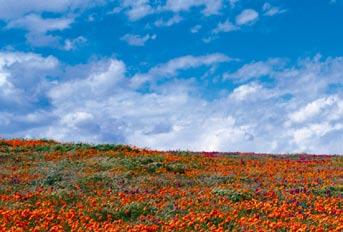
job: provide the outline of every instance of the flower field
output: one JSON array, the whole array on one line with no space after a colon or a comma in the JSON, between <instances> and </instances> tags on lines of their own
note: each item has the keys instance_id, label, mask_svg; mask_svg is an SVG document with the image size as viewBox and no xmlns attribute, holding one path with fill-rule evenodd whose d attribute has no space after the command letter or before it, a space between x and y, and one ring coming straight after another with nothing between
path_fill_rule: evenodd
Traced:
<instances>
[{"instance_id":1,"label":"flower field","mask_svg":"<svg viewBox=\"0 0 343 232\"><path fill-rule=\"evenodd\" d=\"M0 140L0 231L343 231L343 156L285 155L201 152L161 152L120 145L63 144L46 140Z\"/></svg>"}]
</instances>

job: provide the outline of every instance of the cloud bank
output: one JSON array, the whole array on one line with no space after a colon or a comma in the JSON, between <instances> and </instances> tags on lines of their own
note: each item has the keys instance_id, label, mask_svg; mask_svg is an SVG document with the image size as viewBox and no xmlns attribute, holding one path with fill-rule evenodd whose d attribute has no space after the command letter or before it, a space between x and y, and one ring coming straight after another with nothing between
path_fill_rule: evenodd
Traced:
<instances>
[{"instance_id":1,"label":"cloud bank","mask_svg":"<svg viewBox=\"0 0 343 232\"><path fill-rule=\"evenodd\" d=\"M54 57L28 53L2 52L0 56L0 99L2 107L0 129L11 136L49 137L64 141L100 142L112 142L134 144L144 147L167 150L172 149L232 151L279 152L324 152L339 153L343 126L343 95L336 88L342 88L343 58L339 57L323 59L319 57L305 58L292 67L276 61L281 59L262 61L243 66L229 76L241 80L234 89L223 96L212 100L206 100L199 95L199 84L191 79L183 79L184 71L195 68L212 67L223 62L230 62L229 58L222 54L211 54L197 57L187 56L176 58L152 68L146 73L128 76L126 63L115 58L98 60L88 64L67 67ZM142 78L152 84L150 91L143 92L135 83ZM263 82L260 78L268 74L274 80L273 85ZM153 85L162 78L164 82L154 89ZM222 81L229 81L227 76Z\"/></svg>"}]
</instances>

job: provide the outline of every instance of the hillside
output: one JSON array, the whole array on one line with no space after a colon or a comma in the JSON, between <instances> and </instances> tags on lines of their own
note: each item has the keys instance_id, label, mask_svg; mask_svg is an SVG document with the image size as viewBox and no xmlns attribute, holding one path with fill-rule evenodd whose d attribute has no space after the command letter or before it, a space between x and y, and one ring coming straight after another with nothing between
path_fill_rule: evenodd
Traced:
<instances>
[{"instance_id":1,"label":"hillside","mask_svg":"<svg viewBox=\"0 0 343 232\"><path fill-rule=\"evenodd\" d=\"M46 140L0 140L0 231L229 231L343 231L342 207L343 187L343 156L338 156L245 154L235 153L227 153L160 152L119 145L62 144Z\"/></svg>"}]
</instances>

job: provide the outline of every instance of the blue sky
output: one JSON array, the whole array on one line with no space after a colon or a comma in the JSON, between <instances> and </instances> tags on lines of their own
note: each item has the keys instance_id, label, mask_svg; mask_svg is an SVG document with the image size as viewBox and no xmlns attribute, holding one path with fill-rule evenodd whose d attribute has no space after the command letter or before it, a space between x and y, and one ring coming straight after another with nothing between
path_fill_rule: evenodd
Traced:
<instances>
[{"instance_id":1,"label":"blue sky","mask_svg":"<svg viewBox=\"0 0 343 232\"><path fill-rule=\"evenodd\" d=\"M273 152L343 153L341 142L343 138L343 0L300 1L262 0L105 0L55 0L47 1L39 0L23 1L0 0L0 137L50 138L65 141L100 143L104 142L131 144L150 148L167 150L174 149L199 150Z\"/></svg>"}]
</instances>

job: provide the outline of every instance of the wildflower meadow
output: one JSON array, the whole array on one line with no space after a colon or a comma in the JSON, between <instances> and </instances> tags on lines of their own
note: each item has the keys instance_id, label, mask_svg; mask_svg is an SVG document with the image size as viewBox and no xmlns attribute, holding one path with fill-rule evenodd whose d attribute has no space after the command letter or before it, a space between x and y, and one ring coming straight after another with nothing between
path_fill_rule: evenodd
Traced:
<instances>
[{"instance_id":1,"label":"wildflower meadow","mask_svg":"<svg viewBox=\"0 0 343 232\"><path fill-rule=\"evenodd\" d=\"M343 156L292 154L286 155L174 151L164 152L137 148L132 146L114 145L64 144L48 140L0 140L0 231L232 231L343 231Z\"/></svg>"}]
</instances>

